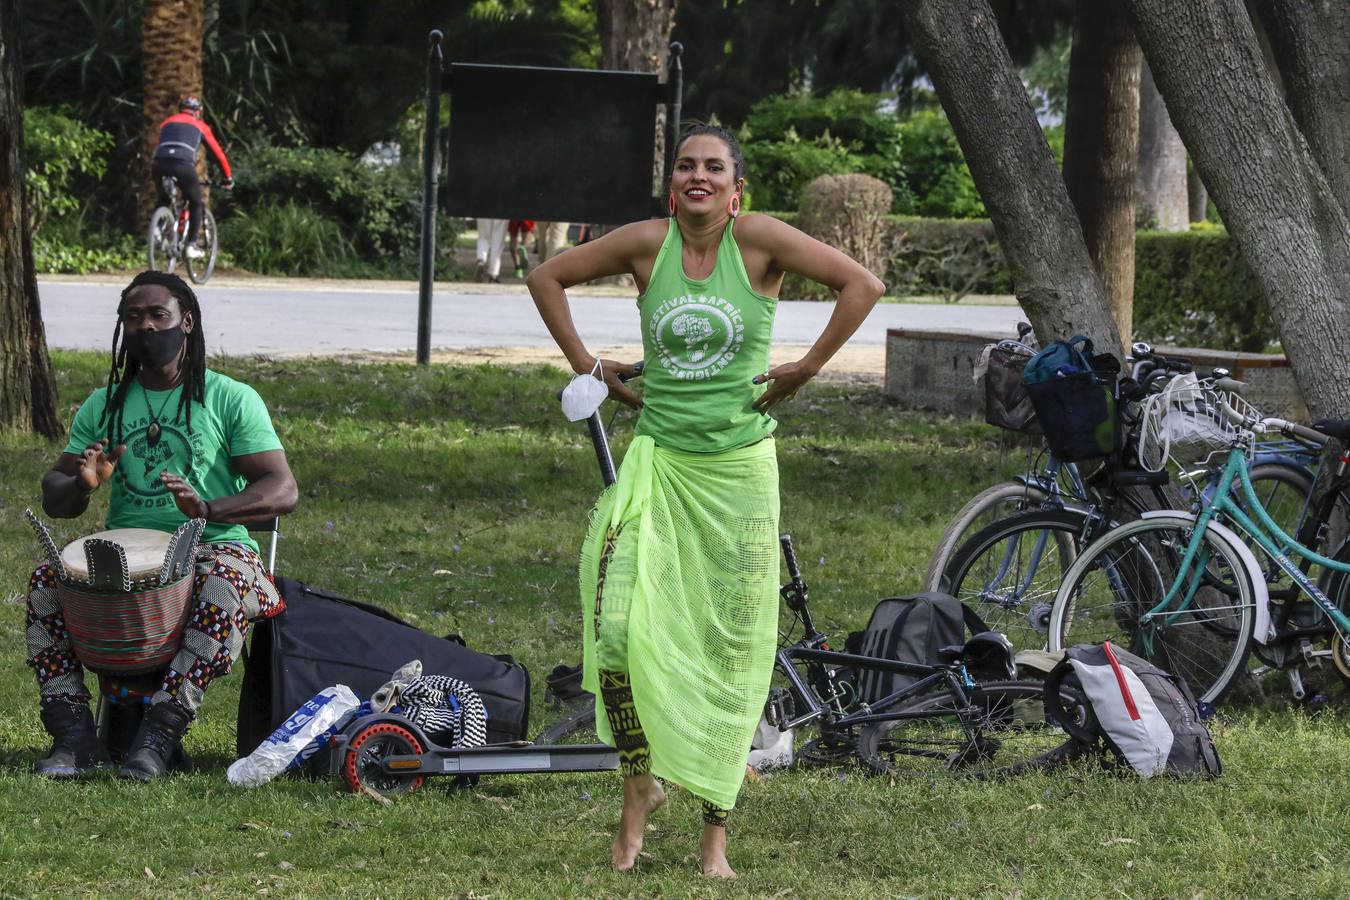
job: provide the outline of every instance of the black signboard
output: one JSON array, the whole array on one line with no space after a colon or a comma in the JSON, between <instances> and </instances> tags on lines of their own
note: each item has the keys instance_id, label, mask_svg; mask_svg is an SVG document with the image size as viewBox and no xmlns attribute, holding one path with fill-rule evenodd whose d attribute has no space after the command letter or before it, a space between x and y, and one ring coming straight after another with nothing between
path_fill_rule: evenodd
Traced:
<instances>
[{"instance_id":1,"label":"black signboard","mask_svg":"<svg viewBox=\"0 0 1350 900\"><path fill-rule=\"evenodd\" d=\"M645 73L466 64L451 64L443 79L451 101L444 208L447 213L458 216L617 224L648 218L653 211L656 105L668 100L656 74Z\"/></svg>"}]
</instances>

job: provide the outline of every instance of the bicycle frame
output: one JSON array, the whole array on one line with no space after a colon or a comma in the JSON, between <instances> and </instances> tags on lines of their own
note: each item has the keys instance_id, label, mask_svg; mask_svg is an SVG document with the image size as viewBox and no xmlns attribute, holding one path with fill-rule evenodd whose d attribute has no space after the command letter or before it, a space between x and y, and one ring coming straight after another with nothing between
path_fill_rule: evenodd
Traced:
<instances>
[{"instance_id":1,"label":"bicycle frame","mask_svg":"<svg viewBox=\"0 0 1350 900\"><path fill-rule=\"evenodd\" d=\"M890 721L911 718L932 718L933 710L911 712L876 712L877 709L886 710L945 681L949 693L958 702L957 709L963 709L971 705L969 692L975 686L963 665L953 668L936 667L822 649L811 645L823 643L824 635L812 634L802 641L778 651L776 663L792 685L797 695L804 699L810 710L785 723L779 723L780 730L787 730L827 716L831 725L844 728L881 721ZM794 659L805 661L856 667L870 670L920 676L920 680L871 704L864 703L859 712L835 717L831 709L804 680L793 664Z\"/></svg>"},{"instance_id":2,"label":"bicycle frame","mask_svg":"<svg viewBox=\"0 0 1350 900\"><path fill-rule=\"evenodd\" d=\"M1283 531L1262 506L1251 483L1244 446L1236 445L1231 448L1214 495L1200 510L1193 533L1181 561L1177 575L1164 599L1140 619L1141 624L1150 624L1158 617L1169 616L1163 620L1164 627L1184 612L1193 600L1207 561L1207 551L1202 549L1209 523L1217 517L1231 522L1248 537L1327 615L1343 638L1350 638L1350 620L1289 557L1290 553L1333 571L1350 574L1350 563L1342 563L1310 550ZM1232 490L1235 479L1240 483L1242 495L1256 521L1234 500ZM1173 606L1187 581L1184 598L1179 605ZM1263 572L1247 572L1250 578L1264 578Z\"/></svg>"}]
</instances>

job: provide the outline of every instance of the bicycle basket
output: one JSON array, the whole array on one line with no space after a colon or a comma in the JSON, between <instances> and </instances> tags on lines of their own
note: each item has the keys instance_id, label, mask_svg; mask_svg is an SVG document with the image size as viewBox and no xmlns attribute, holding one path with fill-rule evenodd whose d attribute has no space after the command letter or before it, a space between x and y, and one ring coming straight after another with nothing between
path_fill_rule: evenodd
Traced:
<instances>
[{"instance_id":1,"label":"bicycle basket","mask_svg":"<svg viewBox=\"0 0 1350 900\"><path fill-rule=\"evenodd\" d=\"M1035 353L1033 348L1014 341L1004 341L986 346L982 356L985 403L985 419L987 423L1007 430L1041 435L1042 430L1023 379L1025 366ZM977 366L977 378L981 370Z\"/></svg>"},{"instance_id":2,"label":"bicycle basket","mask_svg":"<svg viewBox=\"0 0 1350 900\"><path fill-rule=\"evenodd\" d=\"M1205 463L1212 454L1229 449L1240 430L1222 413L1221 400L1234 407L1247 407L1244 402L1232 395L1222 398L1215 391L1204 386L1194 373L1175 376L1160 393L1146 398L1141 410L1141 426L1139 442L1139 459L1142 466L1149 471L1161 471L1169 459L1184 470Z\"/></svg>"}]
</instances>

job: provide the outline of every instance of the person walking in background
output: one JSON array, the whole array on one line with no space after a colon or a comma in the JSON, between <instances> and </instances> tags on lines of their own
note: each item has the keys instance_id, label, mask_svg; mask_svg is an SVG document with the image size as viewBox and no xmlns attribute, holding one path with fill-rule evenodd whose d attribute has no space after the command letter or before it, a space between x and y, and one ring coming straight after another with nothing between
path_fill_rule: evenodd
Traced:
<instances>
[{"instance_id":1,"label":"person walking in background","mask_svg":"<svg viewBox=\"0 0 1350 900\"><path fill-rule=\"evenodd\" d=\"M535 236L536 223L532 220L510 220L508 225L509 239L509 252L515 268L515 277L523 278L529 266L528 255L526 244L529 239Z\"/></svg>"},{"instance_id":2,"label":"person walking in background","mask_svg":"<svg viewBox=\"0 0 1350 900\"><path fill-rule=\"evenodd\" d=\"M480 282L500 283L501 255L505 244L508 221L505 219L481 218L477 218L477 229L476 262L474 280Z\"/></svg>"},{"instance_id":3,"label":"person walking in background","mask_svg":"<svg viewBox=\"0 0 1350 900\"><path fill-rule=\"evenodd\" d=\"M567 234L569 223L565 222L536 222L536 244L538 261L542 263L553 257L567 247Z\"/></svg>"}]
</instances>

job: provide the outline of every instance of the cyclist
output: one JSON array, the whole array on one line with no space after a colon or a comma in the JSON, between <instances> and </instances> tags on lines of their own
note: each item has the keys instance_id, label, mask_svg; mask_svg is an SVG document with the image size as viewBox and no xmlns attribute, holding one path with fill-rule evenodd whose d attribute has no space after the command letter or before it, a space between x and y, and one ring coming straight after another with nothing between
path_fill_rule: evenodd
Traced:
<instances>
[{"instance_id":1,"label":"cyclist","mask_svg":"<svg viewBox=\"0 0 1350 900\"><path fill-rule=\"evenodd\" d=\"M202 103L196 96L185 96L178 103L178 113L167 118L160 125L158 143L153 155L153 172L160 206L170 206L170 201L161 184L163 177L171 177L176 181L189 205L189 225L186 250L188 256L195 259L204 255L197 243L200 224L203 217L203 203L201 187L196 170L197 155L204 140L214 155L224 176L221 186L228 191L234 186L229 162L209 126L202 121Z\"/></svg>"}]
</instances>

